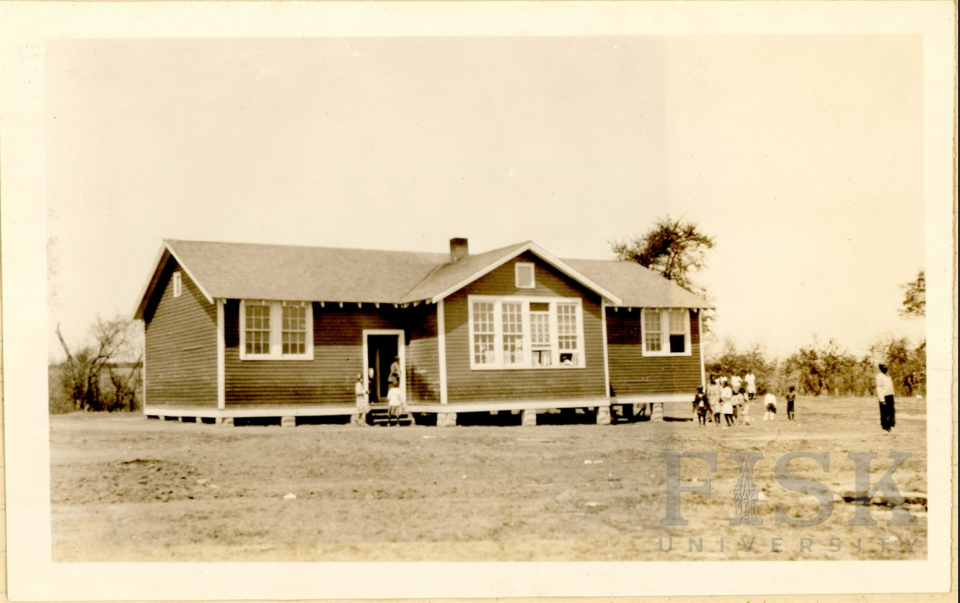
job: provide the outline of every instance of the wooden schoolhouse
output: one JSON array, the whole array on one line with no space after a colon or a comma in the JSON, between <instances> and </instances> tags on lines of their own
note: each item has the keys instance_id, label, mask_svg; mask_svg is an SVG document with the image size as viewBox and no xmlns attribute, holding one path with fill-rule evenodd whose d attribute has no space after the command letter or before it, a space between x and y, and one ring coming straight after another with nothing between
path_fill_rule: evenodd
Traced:
<instances>
[{"instance_id":1,"label":"wooden schoolhouse","mask_svg":"<svg viewBox=\"0 0 960 603\"><path fill-rule=\"evenodd\" d=\"M170 240L164 242L134 314L145 326L144 412L147 416L232 424L235 418L280 418L283 425L296 425L297 418L354 414L356 376L373 374L371 395L375 403L386 398L389 367L399 357L400 386L410 413L436 417L437 425L455 425L460 412L522 412L524 424L536 423L536 413L556 409L586 409L596 414L598 423L609 423L611 407L691 401L705 379L700 341L700 313L709 303L634 262L559 259L531 241L472 255L466 239L451 239L449 254Z\"/></svg>"}]
</instances>

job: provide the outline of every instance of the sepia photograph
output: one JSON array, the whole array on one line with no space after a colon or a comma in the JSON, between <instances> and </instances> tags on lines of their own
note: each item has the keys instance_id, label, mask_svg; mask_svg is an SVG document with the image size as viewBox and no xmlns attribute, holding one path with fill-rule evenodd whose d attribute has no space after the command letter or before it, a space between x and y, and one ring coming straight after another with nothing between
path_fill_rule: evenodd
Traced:
<instances>
[{"instance_id":1,"label":"sepia photograph","mask_svg":"<svg viewBox=\"0 0 960 603\"><path fill-rule=\"evenodd\" d=\"M759 585L692 583L673 590L642 585L658 572L755 572L797 567L784 592L821 592L799 570L814 561L829 585L860 567L883 574L873 562L933 563L949 553L952 460L931 450L953 450L950 347L957 334L947 303L956 281L949 255L950 199L931 202L930 177L951 149L930 150L932 97L929 38L909 31L820 32L589 30L463 32L355 24L358 13L309 13L342 16L343 33L322 28L315 34L158 34L50 35L40 47L18 46L18 60L35 68L39 197L4 195L4 294L29 280L34 289L32 313L29 400L5 391L5 405L41 417L33 486L44 494L27 504L45 564L67 576L89 567L171 572L178 566L238 572L317 567L338 582L337 591L293 590L291 596L364 596L763 593ZM623 588L556 592L537 568L557 563L635 570ZM473 592L425 587L437 562L505 577ZM41 222L19 250L40 249L42 274L10 260L27 209ZM4 362L11 375L20 314L4 297ZM903 592L897 567L884 580L842 592ZM175 586L159 583L126 598L176 597ZM103 584L69 591L71 598L101 597ZM939 300L926 305L927 278ZM253 589L248 598L282 595Z\"/></svg>"}]
</instances>

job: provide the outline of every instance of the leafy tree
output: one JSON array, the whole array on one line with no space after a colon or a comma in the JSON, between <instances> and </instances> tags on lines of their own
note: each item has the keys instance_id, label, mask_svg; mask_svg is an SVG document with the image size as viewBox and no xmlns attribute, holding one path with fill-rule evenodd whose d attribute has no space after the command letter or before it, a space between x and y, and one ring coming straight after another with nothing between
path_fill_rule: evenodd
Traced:
<instances>
[{"instance_id":1,"label":"leafy tree","mask_svg":"<svg viewBox=\"0 0 960 603\"><path fill-rule=\"evenodd\" d=\"M699 231L695 222L667 217L658 220L650 230L641 237L630 240L612 243L613 250L619 260L634 261L659 273L666 278L675 282L685 289L699 295L705 296L707 291L693 281L693 274L704 267L706 252L714 247L715 243L714 239Z\"/></svg>"},{"instance_id":2,"label":"leafy tree","mask_svg":"<svg viewBox=\"0 0 960 603\"><path fill-rule=\"evenodd\" d=\"M905 294L900 313L905 316L917 316L921 317L925 316L925 270L921 269L918 274L917 279L902 286L905 291Z\"/></svg>"}]
</instances>

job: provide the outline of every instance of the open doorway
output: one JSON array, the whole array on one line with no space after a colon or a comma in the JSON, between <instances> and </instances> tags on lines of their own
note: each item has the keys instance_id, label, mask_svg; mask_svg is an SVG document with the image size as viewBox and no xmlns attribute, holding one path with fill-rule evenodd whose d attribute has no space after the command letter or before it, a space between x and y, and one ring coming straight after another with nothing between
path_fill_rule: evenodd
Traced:
<instances>
[{"instance_id":1,"label":"open doorway","mask_svg":"<svg viewBox=\"0 0 960 603\"><path fill-rule=\"evenodd\" d=\"M399 370L399 384L401 392L405 392L405 370L403 336L403 330L364 330L364 372L370 378L372 368L372 377L370 383L370 403L386 403L389 386L389 379L395 362Z\"/></svg>"}]
</instances>

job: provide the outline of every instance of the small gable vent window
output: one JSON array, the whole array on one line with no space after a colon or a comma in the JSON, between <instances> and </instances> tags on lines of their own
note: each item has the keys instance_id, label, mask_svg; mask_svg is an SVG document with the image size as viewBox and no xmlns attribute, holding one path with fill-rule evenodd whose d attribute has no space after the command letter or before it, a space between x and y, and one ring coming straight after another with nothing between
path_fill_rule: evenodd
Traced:
<instances>
[{"instance_id":1,"label":"small gable vent window","mask_svg":"<svg viewBox=\"0 0 960 603\"><path fill-rule=\"evenodd\" d=\"M173 272L173 295L176 299L182 295L182 277L180 271Z\"/></svg>"},{"instance_id":2,"label":"small gable vent window","mask_svg":"<svg viewBox=\"0 0 960 603\"><path fill-rule=\"evenodd\" d=\"M534 263L515 263L515 279L517 288L535 288Z\"/></svg>"},{"instance_id":3,"label":"small gable vent window","mask_svg":"<svg viewBox=\"0 0 960 603\"><path fill-rule=\"evenodd\" d=\"M308 302L286 302L243 300L240 304L240 356L242 360L313 360L312 325L312 305Z\"/></svg>"}]
</instances>

